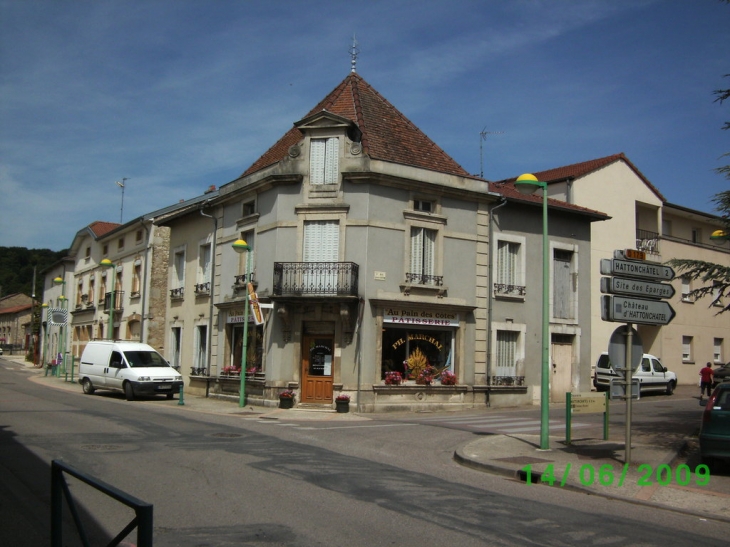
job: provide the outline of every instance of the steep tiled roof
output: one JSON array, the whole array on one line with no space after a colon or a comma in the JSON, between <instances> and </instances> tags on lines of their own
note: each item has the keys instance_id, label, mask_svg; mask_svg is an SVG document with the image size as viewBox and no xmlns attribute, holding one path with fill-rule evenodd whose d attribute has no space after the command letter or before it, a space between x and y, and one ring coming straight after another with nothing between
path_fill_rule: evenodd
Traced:
<instances>
[{"instance_id":1,"label":"steep tiled roof","mask_svg":"<svg viewBox=\"0 0 730 547\"><path fill-rule=\"evenodd\" d=\"M609 156L543 171L531 173L539 180L550 183L560 181L571 178L579 178L618 161L622 161L626 163L647 186L662 202L667 201L662 195L623 153L620 153ZM513 183L517 177L500 181L502 183Z\"/></svg>"},{"instance_id":2,"label":"steep tiled roof","mask_svg":"<svg viewBox=\"0 0 730 547\"><path fill-rule=\"evenodd\" d=\"M5 308L0 309L0 314L15 314L32 308L32 304L25 304L23 305L19 305L11 307Z\"/></svg>"},{"instance_id":3,"label":"steep tiled roof","mask_svg":"<svg viewBox=\"0 0 730 547\"><path fill-rule=\"evenodd\" d=\"M526 202L534 204L542 204L542 194L538 192L534 194L521 194L516 188L513 183L514 179L507 181L489 184L489 191L501 195L508 200ZM569 203L564 201L548 198L548 206L553 209L557 209L568 212L585 215L595 218L597 220L605 220L611 217L599 211Z\"/></svg>"},{"instance_id":4,"label":"steep tiled roof","mask_svg":"<svg viewBox=\"0 0 730 547\"><path fill-rule=\"evenodd\" d=\"M462 176L471 176L466 171L361 77L356 73L350 73L340 84L305 116L306 118L324 110L347 119L355 123L362 134L362 143L363 153L374 159L421 168L433 171ZM274 164L287 156L289 147L303 139L303 133L294 126L275 144L245 171L242 176L248 175Z\"/></svg>"},{"instance_id":5,"label":"steep tiled roof","mask_svg":"<svg viewBox=\"0 0 730 547\"><path fill-rule=\"evenodd\" d=\"M91 223L88 227L93 233L96 238L102 237L109 232L120 226L120 224L116 223L101 221L96 221Z\"/></svg>"}]
</instances>

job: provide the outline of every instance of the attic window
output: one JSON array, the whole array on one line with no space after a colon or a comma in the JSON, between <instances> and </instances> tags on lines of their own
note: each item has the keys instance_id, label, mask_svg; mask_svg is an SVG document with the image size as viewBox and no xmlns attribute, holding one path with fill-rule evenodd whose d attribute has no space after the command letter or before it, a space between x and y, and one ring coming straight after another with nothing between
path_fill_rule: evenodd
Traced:
<instances>
[{"instance_id":1,"label":"attic window","mask_svg":"<svg viewBox=\"0 0 730 547\"><path fill-rule=\"evenodd\" d=\"M433 202L429 201L419 200L414 200L413 209L417 211L426 212L434 212L434 206Z\"/></svg>"},{"instance_id":2,"label":"attic window","mask_svg":"<svg viewBox=\"0 0 730 547\"><path fill-rule=\"evenodd\" d=\"M337 184L339 175L339 139L335 137L324 139L312 139L310 143L310 184L314 185L333 184Z\"/></svg>"}]
</instances>

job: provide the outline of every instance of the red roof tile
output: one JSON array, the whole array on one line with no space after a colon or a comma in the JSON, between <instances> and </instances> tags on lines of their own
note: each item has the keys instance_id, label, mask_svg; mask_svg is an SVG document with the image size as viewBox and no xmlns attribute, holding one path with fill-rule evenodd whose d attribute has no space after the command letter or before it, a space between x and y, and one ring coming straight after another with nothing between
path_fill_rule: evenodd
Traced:
<instances>
[{"instance_id":1,"label":"red roof tile","mask_svg":"<svg viewBox=\"0 0 730 547\"><path fill-rule=\"evenodd\" d=\"M611 164L618 161L622 161L626 163L647 186L663 203L667 201L662 195L623 153L620 153L609 156L543 171L531 173L539 180L550 183L564 180L570 178L578 178L598 170ZM513 183L517 177L509 179L505 179L500 183Z\"/></svg>"},{"instance_id":2,"label":"red roof tile","mask_svg":"<svg viewBox=\"0 0 730 547\"><path fill-rule=\"evenodd\" d=\"M118 227L122 224L102 221L95 221L87 227L92 231L96 238L99 238Z\"/></svg>"},{"instance_id":3,"label":"red roof tile","mask_svg":"<svg viewBox=\"0 0 730 547\"><path fill-rule=\"evenodd\" d=\"M361 77L356 73L350 73L340 84L307 114L306 118L324 110L347 119L355 123L362 134L362 143L363 153L374 159L460 176L471 176L466 171ZM303 133L294 126L275 144L245 171L242 176L248 175L274 164L287 156L289 147L303 139Z\"/></svg>"}]
</instances>

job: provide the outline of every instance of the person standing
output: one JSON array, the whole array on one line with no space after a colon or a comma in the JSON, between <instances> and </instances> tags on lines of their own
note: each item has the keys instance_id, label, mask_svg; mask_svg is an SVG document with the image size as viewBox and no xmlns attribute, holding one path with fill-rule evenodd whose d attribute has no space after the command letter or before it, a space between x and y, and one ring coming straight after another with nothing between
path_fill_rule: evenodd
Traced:
<instances>
[{"instance_id":1,"label":"person standing","mask_svg":"<svg viewBox=\"0 0 730 547\"><path fill-rule=\"evenodd\" d=\"M711 367L711 363L708 362L705 367L700 370L699 374L701 378L701 382L700 385L701 389L701 393L700 398L704 395L706 389L708 398L711 394L712 386L713 381L714 373Z\"/></svg>"}]
</instances>

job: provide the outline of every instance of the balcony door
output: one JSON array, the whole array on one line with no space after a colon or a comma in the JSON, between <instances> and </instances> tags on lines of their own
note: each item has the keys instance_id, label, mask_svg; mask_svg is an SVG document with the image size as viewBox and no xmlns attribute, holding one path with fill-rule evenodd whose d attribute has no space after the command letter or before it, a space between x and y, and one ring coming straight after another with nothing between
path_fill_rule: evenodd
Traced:
<instances>
[{"instance_id":1,"label":"balcony door","mask_svg":"<svg viewBox=\"0 0 730 547\"><path fill-rule=\"evenodd\" d=\"M304 293L312 295L321 294L337 294L338 273L333 263L339 262L339 222L335 221L307 221L304 225L303 252L303 262L309 264L302 271L301 285Z\"/></svg>"},{"instance_id":2,"label":"balcony door","mask_svg":"<svg viewBox=\"0 0 730 547\"><path fill-rule=\"evenodd\" d=\"M323 334L321 335L307 335L303 336L302 353L302 379L301 402L313 404L328 404L332 403L333 385L333 357L334 339L332 335Z\"/></svg>"}]
</instances>

